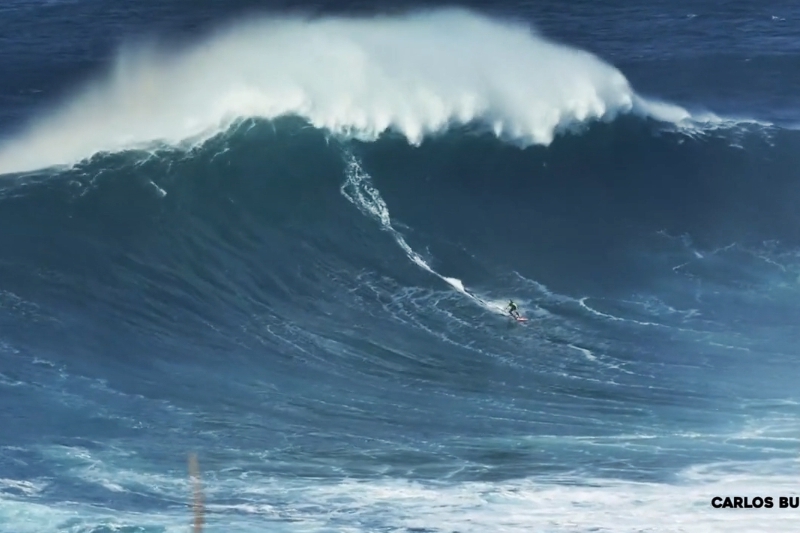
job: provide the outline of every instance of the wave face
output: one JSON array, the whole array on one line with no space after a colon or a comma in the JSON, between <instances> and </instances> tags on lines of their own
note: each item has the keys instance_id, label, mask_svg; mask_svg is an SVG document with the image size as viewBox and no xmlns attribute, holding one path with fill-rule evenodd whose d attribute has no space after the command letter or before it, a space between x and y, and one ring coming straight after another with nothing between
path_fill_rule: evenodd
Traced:
<instances>
[{"instance_id":1,"label":"wave face","mask_svg":"<svg viewBox=\"0 0 800 533\"><path fill-rule=\"evenodd\" d=\"M618 71L587 54L547 43L524 29L466 12L451 10L392 18L254 21L164 59L146 54L75 98L6 144L0 188L0 399L5 432L0 432L0 531L185 531L189 519L186 453L200 454L208 531L639 531L648 526L676 532L787 530L800 518L797 509L728 510L711 508L713 496L796 496L800 408L795 376L800 308L799 132L752 121L687 128L664 116L636 112L639 98ZM503 313L512 298L530 322L517 324ZM239 98L232 80L247 80L251 98ZM125 93L139 108L108 107ZM544 80L531 65L556 69ZM325 58L306 66L300 52Z\"/></svg>"}]
</instances>

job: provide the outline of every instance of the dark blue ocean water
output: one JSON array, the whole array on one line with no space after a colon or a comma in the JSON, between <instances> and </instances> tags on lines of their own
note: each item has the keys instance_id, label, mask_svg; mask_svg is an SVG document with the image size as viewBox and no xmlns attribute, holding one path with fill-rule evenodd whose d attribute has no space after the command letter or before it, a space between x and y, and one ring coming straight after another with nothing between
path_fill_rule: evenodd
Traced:
<instances>
[{"instance_id":1,"label":"dark blue ocean water","mask_svg":"<svg viewBox=\"0 0 800 533\"><path fill-rule=\"evenodd\" d=\"M794 531L800 510L777 508L778 497L799 495L800 396L797 371L800 309L800 106L800 10L793 2L503 2L442 7L413 3L166 2L14 1L0 6L0 511L0 532L189 532L193 491L186 458L195 452L201 469L206 531L467 532ZM713 496L773 496L772 509L713 509ZM503 314L510 298L530 320L520 325Z\"/></svg>"}]
</instances>

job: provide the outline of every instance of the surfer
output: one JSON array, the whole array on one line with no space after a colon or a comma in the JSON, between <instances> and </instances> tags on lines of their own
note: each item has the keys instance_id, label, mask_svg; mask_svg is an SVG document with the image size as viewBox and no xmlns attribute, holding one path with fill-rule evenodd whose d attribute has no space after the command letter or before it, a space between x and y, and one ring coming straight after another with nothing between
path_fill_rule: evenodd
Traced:
<instances>
[{"instance_id":1,"label":"surfer","mask_svg":"<svg viewBox=\"0 0 800 533\"><path fill-rule=\"evenodd\" d=\"M513 318L517 319L521 318L518 311L517 310L517 305L512 301L514 300L510 300L507 309L509 313Z\"/></svg>"}]
</instances>

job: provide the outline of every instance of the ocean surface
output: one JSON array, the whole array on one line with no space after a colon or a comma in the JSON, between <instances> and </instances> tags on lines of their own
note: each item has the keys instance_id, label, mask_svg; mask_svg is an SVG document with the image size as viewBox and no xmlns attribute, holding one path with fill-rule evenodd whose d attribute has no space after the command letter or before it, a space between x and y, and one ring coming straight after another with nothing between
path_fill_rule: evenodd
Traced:
<instances>
[{"instance_id":1,"label":"ocean surface","mask_svg":"<svg viewBox=\"0 0 800 533\"><path fill-rule=\"evenodd\" d=\"M190 532L193 487L186 458L198 454L207 532L478 533L555 532L797 532L800 509L778 508L779 497L800 495L800 4L788 1L508 2L449 4L345 1L320 2L7 0L0 13L0 533L157 533ZM773 509L715 509L715 496L773 497ZM530 321L517 324L502 310L511 298Z\"/></svg>"}]
</instances>

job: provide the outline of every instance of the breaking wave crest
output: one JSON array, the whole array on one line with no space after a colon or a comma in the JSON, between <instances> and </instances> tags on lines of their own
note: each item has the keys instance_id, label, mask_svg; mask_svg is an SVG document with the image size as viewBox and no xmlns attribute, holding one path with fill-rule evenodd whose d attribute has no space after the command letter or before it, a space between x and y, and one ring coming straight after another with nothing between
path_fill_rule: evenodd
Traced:
<instances>
[{"instance_id":1,"label":"breaking wave crest","mask_svg":"<svg viewBox=\"0 0 800 533\"><path fill-rule=\"evenodd\" d=\"M224 130L241 118L301 117L314 126L344 137L372 140L387 132L403 135L413 145L427 137L465 124L489 131L501 138L522 145L549 144L558 133L594 120L612 120L621 113L635 113L669 123L691 122L691 113L677 106L639 97L620 71L587 52L550 42L525 25L490 18L458 8L396 16L312 19L297 17L264 18L234 24L180 50L163 44L140 45L122 50L113 68L40 117L0 148L0 172L7 173L73 163L101 152L198 143Z\"/></svg>"}]
</instances>

